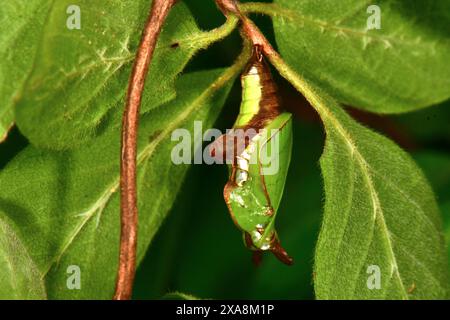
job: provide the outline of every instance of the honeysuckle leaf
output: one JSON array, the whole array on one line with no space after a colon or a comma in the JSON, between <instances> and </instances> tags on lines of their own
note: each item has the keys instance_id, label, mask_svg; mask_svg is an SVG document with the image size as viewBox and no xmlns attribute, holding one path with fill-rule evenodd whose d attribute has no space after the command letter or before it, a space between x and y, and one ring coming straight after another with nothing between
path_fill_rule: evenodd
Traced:
<instances>
[{"instance_id":1,"label":"honeysuckle leaf","mask_svg":"<svg viewBox=\"0 0 450 320\"><path fill-rule=\"evenodd\" d=\"M40 276L39 271L31 258L27 250L21 242L21 241L6 221L1 216L0 221L0 266L1 270L0 277L0 299L18 299L22 300L29 299L46 299L44 283Z\"/></svg>"},{"instance_id":2,"label":"honeysuckle leaf","mask_svg":"<svg viewBox=\"0 0 450 320\"><path fill-rule=\"evenodd\" d=\"M80 145L89 138L101 132L103 119L118 105L123 105L131 67L151 2L146 0L118 0L108 1L107 7L102 1L78 0L45 1L51 3L48 10L42 12L45 17L45 25L40 32L35 32L28 45L38 48L33 62L34 66L18 99L16 110L16 121L21 131L33 144L53 149L66 149ZM146 84L142 106L142 114L176 97L173 85L174 80L195 52L223 35L233 28L220 29L210 33L201 31L197 26L190 12L184 3L178 3L171 11L159 39ZM67 26L74 22L76 12L80 13L80 29ZM13 46L12 51L17 55L21 54ZM14 18L10 15L8 21Z\"/></svg>"},{"instance_id":3,"label":"honeysuckle leaf","mask_svg":"<svg viewBox=\"0 0 450 320\"><path fill-rule=\"evenodd\" d=\"M450 4L447 0L427 1L395 1L383 0L375 2L356 0L335 1L331 0L307 0L303 1L275 0L275 5L257 5L254 10L269 14L273 17L276 40L283 58L300 74L334 96L339 102L379 113L399 113L426 107L444 100L450 97L450 35L448 26L450 22ZM367 26L376 26L375 15L380 12L380 29L372 29Z\"/></svg>"},{"instance_id":4,"label":"honeysuckle leaf","mask_svg":"<svg viewBox=\"0 0 450 320\"><path fill-rule=\"evenodd\" d=\"M112 297L117 269L120 227L119 222L119 179L120 131L113 125L91 141L75 151L47 151L30 146L18 155L0 174L0 218L10 220L12 229L23 244L39 270L41 278L45 279L48 297L52 299L70 299L79 298L108 299ZM138 256L140 260L171 206L180 188L189 165L175 165L171 160L171 150L178 141L171 141L171 133L178 128L186 128L190 133L193 141L193 120L201 121L204 129L210 127L218 116L232 82L242 66L241 62L225 70L202 71L182 76L177 84L178 99L150 111L142 117L139 135L138 160L139 222ZM79 266L82 288L71 290L67 286L69 266Z\"/></svg>"},{"instance_id":5,"label":"honeysuckle leaf","mask_svg":"<svg viewBox=\"0 0 450 320\"><path fill-rule=\"evenodd\" d=\"M441 217L434 195L425 177L410 156L388 139L357 123L327 94L302 78L278 57L272 57L272 62L283 76L291 82L295 88L305 96L321 117L326 132L325 149L320 161L324 181L325 203L323 220L315 255L314 280L316 296L321 299L443 299L447 297L449 274Z\"/></svg>"},{"instance_id":6,"label":"honeysuckle leaf","mask_svg":"<svg viewBox=\"0 0 450 320\"><path fill-rule=\"evenodd\" d=\"M16 0L14 1L4 1L1 6L0 11L0 116L0 143L5 139L9 129L11 128L14 122L14 114L15 98L19 93L26 79L32 68L35 55L38 48L38 44L36 40L41 32L45 21L46 14L50 5L50 1L44 0Z\"/></svg>"},{"instance_id":7,"label":"honeysuckle leaf","mask_svg":"<svg viewBox=\"0 0 450 320\"><path fill-rule=\"evenodd\" d=\"M321 162L324 180L326 201L323 223L316 251L315 264L315 287L317 298L324 299L442 299L447 297L448 269L441 219L434 195L421 171L409 156L388 139L358 124L330 101L327 101L331 113L322 116L327 134L325 150Z\"/></svg>"}]
</instances>

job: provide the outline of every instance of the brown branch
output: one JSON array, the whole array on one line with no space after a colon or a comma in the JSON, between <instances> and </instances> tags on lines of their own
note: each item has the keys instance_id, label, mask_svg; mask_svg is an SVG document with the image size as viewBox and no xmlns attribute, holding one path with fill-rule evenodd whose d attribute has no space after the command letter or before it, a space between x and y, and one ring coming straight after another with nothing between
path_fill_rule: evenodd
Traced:
<instances>
[{"instance_id":1,"label":"brown branch","mask_svg":"<svg viewBox=\"0 0 450 320\"><path fill-rule=\"evenodd\" d=\"M149 66L162 26L170 10L177 0L154 0L151 9L141 40L137 53L128 87L126 102L122 125L121 171L121 177L120 181L121 191L121 227L120 250L119 264L116 282L116 287L114 297L115 300L126 300L131 298L136 266L137 232L138 219L136 170L137 144L139 113L143 89Z\"/></svg>"},{"instance_id":2,"label":"brown branch","mask_svg":"<svg viewBox=\"0 0 450 320\"><path fill-rule=\"evenodd\" d=\"M217 5L224 14L226 16L228 16L229 13L231 13L240 17L241 16L242 16L238 7L238 2L235 0L216 0L216 3Z\"/></svg>"},{"instance_id":3,"label":"brown branch","mask_svg":"<svg viewBox=\"0 0 450 320\"><path fill-rule=\"evenodd\" d=\"M258 45L266 56L280 58L279 54L277 53L266 38L261 32L256 25L241 12L239 8L239 1L235 0L215 0L217 5L226 17L230 14L236 15L241 21L243 34L253 45Z\"/></svg>"}]
</instances>

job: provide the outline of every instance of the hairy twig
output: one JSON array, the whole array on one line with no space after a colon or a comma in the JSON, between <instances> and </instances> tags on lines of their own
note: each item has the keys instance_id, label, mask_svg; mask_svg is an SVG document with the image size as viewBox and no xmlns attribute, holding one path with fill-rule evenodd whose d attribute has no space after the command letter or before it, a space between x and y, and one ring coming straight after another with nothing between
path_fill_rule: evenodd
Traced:
<instances>
[{"instance_id":1,"label":"hairy twig","mask_svg":"<svg viewBox=\"0 0 450 320\"><path fill-rule=\"evenodd\" d=\"M316 100L320 98L314 88L303 78L297 74L291 69L258 28L246 15L241 12L240 8L241 6L237 0L215 0L218 6L226 16L233 15L237 16L242 22L241 33L252 45L258 45L264 54L284 78L290 82L299 92L303 94L310 104L320 113L318 109ZM242 5L242 7L248 6L249 4Z\"/></svg>"},{"instance_id":2,"label":"hairy twig","mask_svg":"<svg viewBox=\"0 0 450 320\"><path fill-rule=\"evenodd\" d=\"M234 15L238 17L241 21L243 34L252 44L260 46L263 52L268 58L275 57L280 58L279 54L277 53L266 38L261 32L247 16L243 14L239 8L239 1L235 0L215 0L217 5L224 14L225 16Z\"/></svg>"},{"instance_id":3,"label":"hairy twig","mask_svg":"<svg viewBox=\"0 0 450 320\"><path fill-rule=\"evenodd\" d=\"M170 10L177 0L154 0L152 6L150 14L145 27L137 53L128 87L125 111L123 116L122 129L121 170L121 178L120 182L121 190L121 232L119 266L114 297L115 300L123 300L131 298L136 266L137 228L138 220L136 170L137 142L140 105L146 77L156 44L159 35L163 24Z\"/></svg>"}]
</instances>

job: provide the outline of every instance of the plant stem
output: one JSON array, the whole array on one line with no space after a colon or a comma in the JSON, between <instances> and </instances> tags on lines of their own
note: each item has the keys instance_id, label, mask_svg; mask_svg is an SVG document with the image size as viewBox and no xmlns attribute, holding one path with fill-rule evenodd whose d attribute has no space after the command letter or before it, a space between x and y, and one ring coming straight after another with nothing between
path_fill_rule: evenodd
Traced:
<instances>
[{"instance_id":1,"label":"plant stem","mask_svg":"<svg viewBox=\"0 0 450 320\"><path fill-rule=\"evenodd\" d=\"M257 6L251 3L242 5L236 0L215 0L218 6L226 16L235 15L241 20L242 26L242 30L241 34L246 38L254 45L258 45L264 54L286 80L287 80L301 93L305 96L305 97L317 111L321 114L321 110L317 105L322 105L320 97L310 85L301 77L294 72L284 61L277 51L272 46L265 36L261 32L255 24L244 14L242 12L240 8L249 8ZM320 100L319 103L315 100Z\"/></svg>"},{"instance_id":2,"label":"plant stem","mask_svg":"<svg viewBox=\"0 0 450 320\"><path fill-rule=\"evenodd\" d=\"M264 54L269 57L273 55L278 55L271 45L265 37L260 31L253 23L253 22L244 15L239 8L240 4L238 0L215 0L217 5L221 10L225 16L234 15L238 17L241 21L243 34L253 45L257 45L261 47Z\"/></svg>"},{"instance_id":3,"label":"plant stem","mask_svg":"<svg viewBox=\"0 0 450 320\"><path fill-rule=\"evenodd\" d=\"M119 264L117 276L115 293L113 299L116 300L126 300L131 298L136 266L137 232L138 220L136 170L137 142L140 105L146 77L156 44L159 35L163 24L170 10L177 0L154 0L152 4L150 13L141 40L137 53L128 87L126 102L122 125L121 171L121 177L120 181L121 191L121 225L120 248Z\"/></svg>"}]
</instances>

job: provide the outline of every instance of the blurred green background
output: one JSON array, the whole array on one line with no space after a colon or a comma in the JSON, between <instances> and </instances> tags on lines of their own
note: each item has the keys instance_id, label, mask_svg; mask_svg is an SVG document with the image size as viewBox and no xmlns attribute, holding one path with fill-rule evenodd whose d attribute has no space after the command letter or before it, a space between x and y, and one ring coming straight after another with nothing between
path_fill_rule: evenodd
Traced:
<instances>
[{"instance_id":1,"label":"blurred green background","mask_svg":"<svg viewBox=\"0 0 450 320\"><path fill-rule=\"evenodd\" d=\"M171 212L150 247L146 256L137 273L134 298L139 299L161 298L167 293L177 291L188 293L200 298L224 299L228 298L273 299L314 299L312 269L315 243L319 232L324 198L321 174L318 162L323 148L324 134L319 118L305 101L291 86L278 76L274 75L279 86L281 96L287 109L295 114L294 127L294 144L291 164L282 202L277 219L277 229L284 247L295 260L294 266L289 267L282 264L269 254L265 255L261 266L255 267L251 261L251 254L243 245L241 234L233 224L222 197L223 187L228 179L226 166L193 166ZM411 154L426 174L435 192L442 211L448 244L450 239L450 100L439 105L414 113L387 117L365 113L349 108L349 112L361 122L391 138ZM241 45L240 35L236 31L230 37L197 55L187 68L185 72L229 66L240 51ZM210 29L221 25L224 19L212 1L185 0L197 18L199 26L204 29ZM0 169L28 144L27 140L14 128L7 141L0 145ZM236 81L216 128L223 129L231 127L237 114L240 101L240 85ZM265 17L253 17L271 41L275 43L270 20Z\"/></svg>"}]
</instances>

